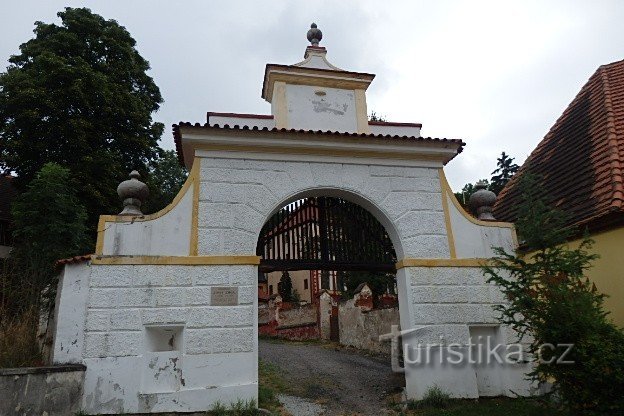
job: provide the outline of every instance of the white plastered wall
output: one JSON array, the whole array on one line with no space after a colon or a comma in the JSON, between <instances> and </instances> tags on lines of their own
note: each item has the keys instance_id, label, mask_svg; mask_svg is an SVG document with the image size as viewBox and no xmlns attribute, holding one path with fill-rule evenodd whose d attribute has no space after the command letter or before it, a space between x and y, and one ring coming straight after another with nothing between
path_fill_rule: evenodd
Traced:
<instances>
[{"instance_id":1,"label":"white plastered wall","mask_svg":"<svg viewBox=\"0 0 624 416\"><path fill-rule=\"evenodd\" d=\"M53 353L54 363L82 363L86 365L83 404L83 409L90 414L103 414L200 411L209 409L218 400L224 403L257 397L257 302L256 289L257 267L241 265L224 266L160 265L102 265L82 263L65 267L60 287L62 295L57 308L58 322ZM149 328L181 328L181 342L171 351L156 351L151 346ZM216 306L211 304L211 290L223 286L238 288L237 306Z\"/></svg>"},{"instance_id":2,"label":"white plastered wall","mask_svg":"<svg viewBox=\"0 0 624 416\"><path fill-rule=\"evenodd\" d=\"M157 214L125 219L114 216L102 216L97 232L101 234L102 243L97 254L108 255L115 255L188 256L191 250L192 214L194 190L192 186L186 186L181 192L181 197L171 209L166 211L165 215ZM189 182L194 179L190 177Z\"/></svg>"},{"instance_id":3,"label":"white plastered wall","mask_svg":"<svg viewBox=\"0 0 624 416\"><path fill-rule=\"evenodd\" d=\"M493 247L500 247L509 252L515 251L516 243L515 231L511 224L506 223L477 221L477 220L467 215L463 209L458 204L453 194L447 191L446 195L451 227L453 231L453 236L456 253L457 258L489 258L495 255Z\"/></svg>"},{"instance_id":4,"label":"white plastered wall","mask_svg":"<svg viewBox=\"0 0 624 416\"><path fill-rule=\"evenodd\" d=\"M445 228L438 167L429 165L425 162L420 166L391 166L369 163L358 163L357 158L339 159L333 164L332 158L320 157L306 161L285 161L271 155L238 154L234 157L226 152L221 152L222 157L201 157L199 208L198 222L199 234L198 251L200 255L215 255L232 254L245 255L254 254L259 233L266 220L282 206L299 198L316 195L339 196L358 204L369 210L390 233L399 257L428 258L449 258L449 248ZM206 152L213 155L219 152Z\"/></svg>"},{"instance_id":5,"label":"white plastered wall","mask_svg":"<svg viewBox=\"0 0 624 416\"><path fill-rule=\"evenodd\" d=\"M286 102L288 114L288 128L311 130L318 129L318 126L323 126L323 130L343 132L354 132L358 131L355 91L342 89L291 84L286 84Z\"/></svg>"}]
</instances>

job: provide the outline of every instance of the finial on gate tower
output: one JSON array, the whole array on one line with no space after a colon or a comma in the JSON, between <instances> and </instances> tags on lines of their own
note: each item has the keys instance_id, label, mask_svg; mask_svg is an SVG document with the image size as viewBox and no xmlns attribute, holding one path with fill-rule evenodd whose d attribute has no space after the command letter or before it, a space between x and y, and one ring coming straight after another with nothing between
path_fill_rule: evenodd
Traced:
<instances>
[{"instance_id":1,"label":"finial on gate tower","mask_svg":"<svg viewBox=\"0 0 624 416\"><path fill-rule=\"evenodd\" d=\"M121 182L117 189L117 193L123 202L124 210L118 215L140 216L144 214L141 211L141 206L145 201L149 195L149 191L147 185L139 180L140 174L134 169L129 175L130 179Z\"/></svg>"},{"instance_id":2,"label":"finial on gate tower","mask_svg":"<svg viewBox=\"0 0 624 416\"><path fill-rule=\"evenodd\" d=\"M318 30L316 23L312 23L310 28L307 33L307 38L310 42L312 46L319 46L319 43L322 39L322 32L319 28Z\"/></svg>"},{"instance_id":3,"label":"finial on gate tower","mask_svg":"<svg viewBox=\"0 0 624 416\"><path fill-rule=\"evenodd\" d=\"M493 221L495 218L492 213L492 208L496 200L496 195L494 192L487 190L487 184L483 181L478 181L475 185L476 192L471 195L469 199L469 205L479 220Z\"/></svg>"}]
</instances>

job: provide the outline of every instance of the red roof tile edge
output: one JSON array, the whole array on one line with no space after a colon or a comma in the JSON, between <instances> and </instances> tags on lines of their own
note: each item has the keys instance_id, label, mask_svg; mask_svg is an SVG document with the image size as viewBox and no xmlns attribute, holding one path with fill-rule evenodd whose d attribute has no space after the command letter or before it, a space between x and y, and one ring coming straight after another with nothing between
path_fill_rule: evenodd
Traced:
<instances>
[{"instance_id":1,"label":"red roof tile edge","mask_svg":"<svg viewBox=\"0 0 624 416\"><path fill-rule=\"evenodd\" d=\"M180 127L190 127L203 128L211 130L226 130L249 131L269 133L285 133L308 134L318 134L333 135L345 137L353 137L392 140L406 140L422 142L445 143L452 143L458 145L457 154L461 153L466 143L460 139L454 139L440 138L392 135L374 134L331 131L295 129L259 127L254 125L253 127L236 125L232 126L226 124L222 126L216 124L211 126L207 123L203 124L199 123L181 122L172 126L174 140L180 164L184 165L184 159L181 138Z\"/></svg>"},{"instance_id":2,"label":"red roof tile edge","mask_svg":"<svg viewBox=\"0 0 624 416\"><path fill-rule=\"evenodd\" d=\"M272 115L248 114L246 113L238 113L216 112L207 112L207 121L209 122L210 116L221 117L245 118L250 119L272 119L275 117Z\"/></svg>"},{"instance_id":3,"label":"red roof tile edge","mask_svg":"<svg viewBox=\"0 0 624 416\"><path fill-rule=\"evenodd\" d=\"M421 128L423 124L419 123L398 122L376 121L369 121L368 124L371 125L387 126L408 127L416 127Z\"/></svg>"},{"instance_id":4,"label":"red roof tile edge","mask_svg":"<svg viewBox=\"0 0 624 416\"><path fill-rule=\"evenodd\" d=\"M616 129L613 110L611 90L607 72L604 66L599 67L601 79L603 83L605 98L604 103L607 116L607 127L608 135L607 140L608 144L611 149L610 154L610 168L611 172L613 189L612 196L612 200L610 204L610 209L618 209L622 208L622 204L624 197L624 190L622 176L622 167L620 162L618 141L616 133Z\"/></svg>"},{"instance_id":5,"label":"red roof tile edge","mask_svg":"<svg viewBox=\"0 0 624 416\"><path fill-rule=\"evenodd\" d=\"M55 264L56 266L60 266L68 264L72 264L79 263L87 261L90 261L94 255L95 254L87 254L85 255L80 255L68 258L62 259L57 260Z\"/></svg>"}]
</instances>

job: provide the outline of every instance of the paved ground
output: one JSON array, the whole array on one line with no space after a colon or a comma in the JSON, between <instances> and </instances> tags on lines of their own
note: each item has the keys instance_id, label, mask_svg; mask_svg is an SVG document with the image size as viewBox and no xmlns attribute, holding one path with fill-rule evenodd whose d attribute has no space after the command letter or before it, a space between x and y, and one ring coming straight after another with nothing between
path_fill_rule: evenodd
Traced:
<instances>
[{"instance_id":1,"label":"paved ground","mask_svg":"<svg viewBox=\"0 0 624 416\"><path fill-rule=\"evenodd\" d=\"M380 416L386 414L385 397L396 392L404 385L403 374L396 374L391 371L389 359L382 359L325 345L294 343L282 343L260 340L259 351L260 359L278 366L283 372L284 377L292 388L291 396L299 396L309 400L301 403L302 412L291 412L295 416L299 414L336 416L341 415L353 415ZM321 404L325 409L316 408L315 413L308 413L309 401ZM290 397L288 407L297 406L297 400Z\"/></svg>"}]
</instances>

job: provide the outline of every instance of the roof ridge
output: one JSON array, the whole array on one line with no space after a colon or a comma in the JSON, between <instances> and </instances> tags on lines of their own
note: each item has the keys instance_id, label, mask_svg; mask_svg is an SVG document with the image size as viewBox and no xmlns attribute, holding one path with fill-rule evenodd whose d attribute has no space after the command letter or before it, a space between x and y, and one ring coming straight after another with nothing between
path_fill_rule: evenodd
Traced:
<instances>
[{"instance_id":1,"label":"roof ridge","mask_svg":"<svg viewBox=\"0 0 624 416\"><path fill-rule=\"evenodd\" d=\"M610 204L610 209L621 209L624 201L624 184L622 176L622 164L620 159L618 142L617 138L615 122L612 103L611 89L608 74L605 67L602 65L599 69L601 80L603 84L604 97L604 103L607 119L607 142L610 148L609 155L610 168L612 179L612 200Z\"/></svg>"}]
</instances>

